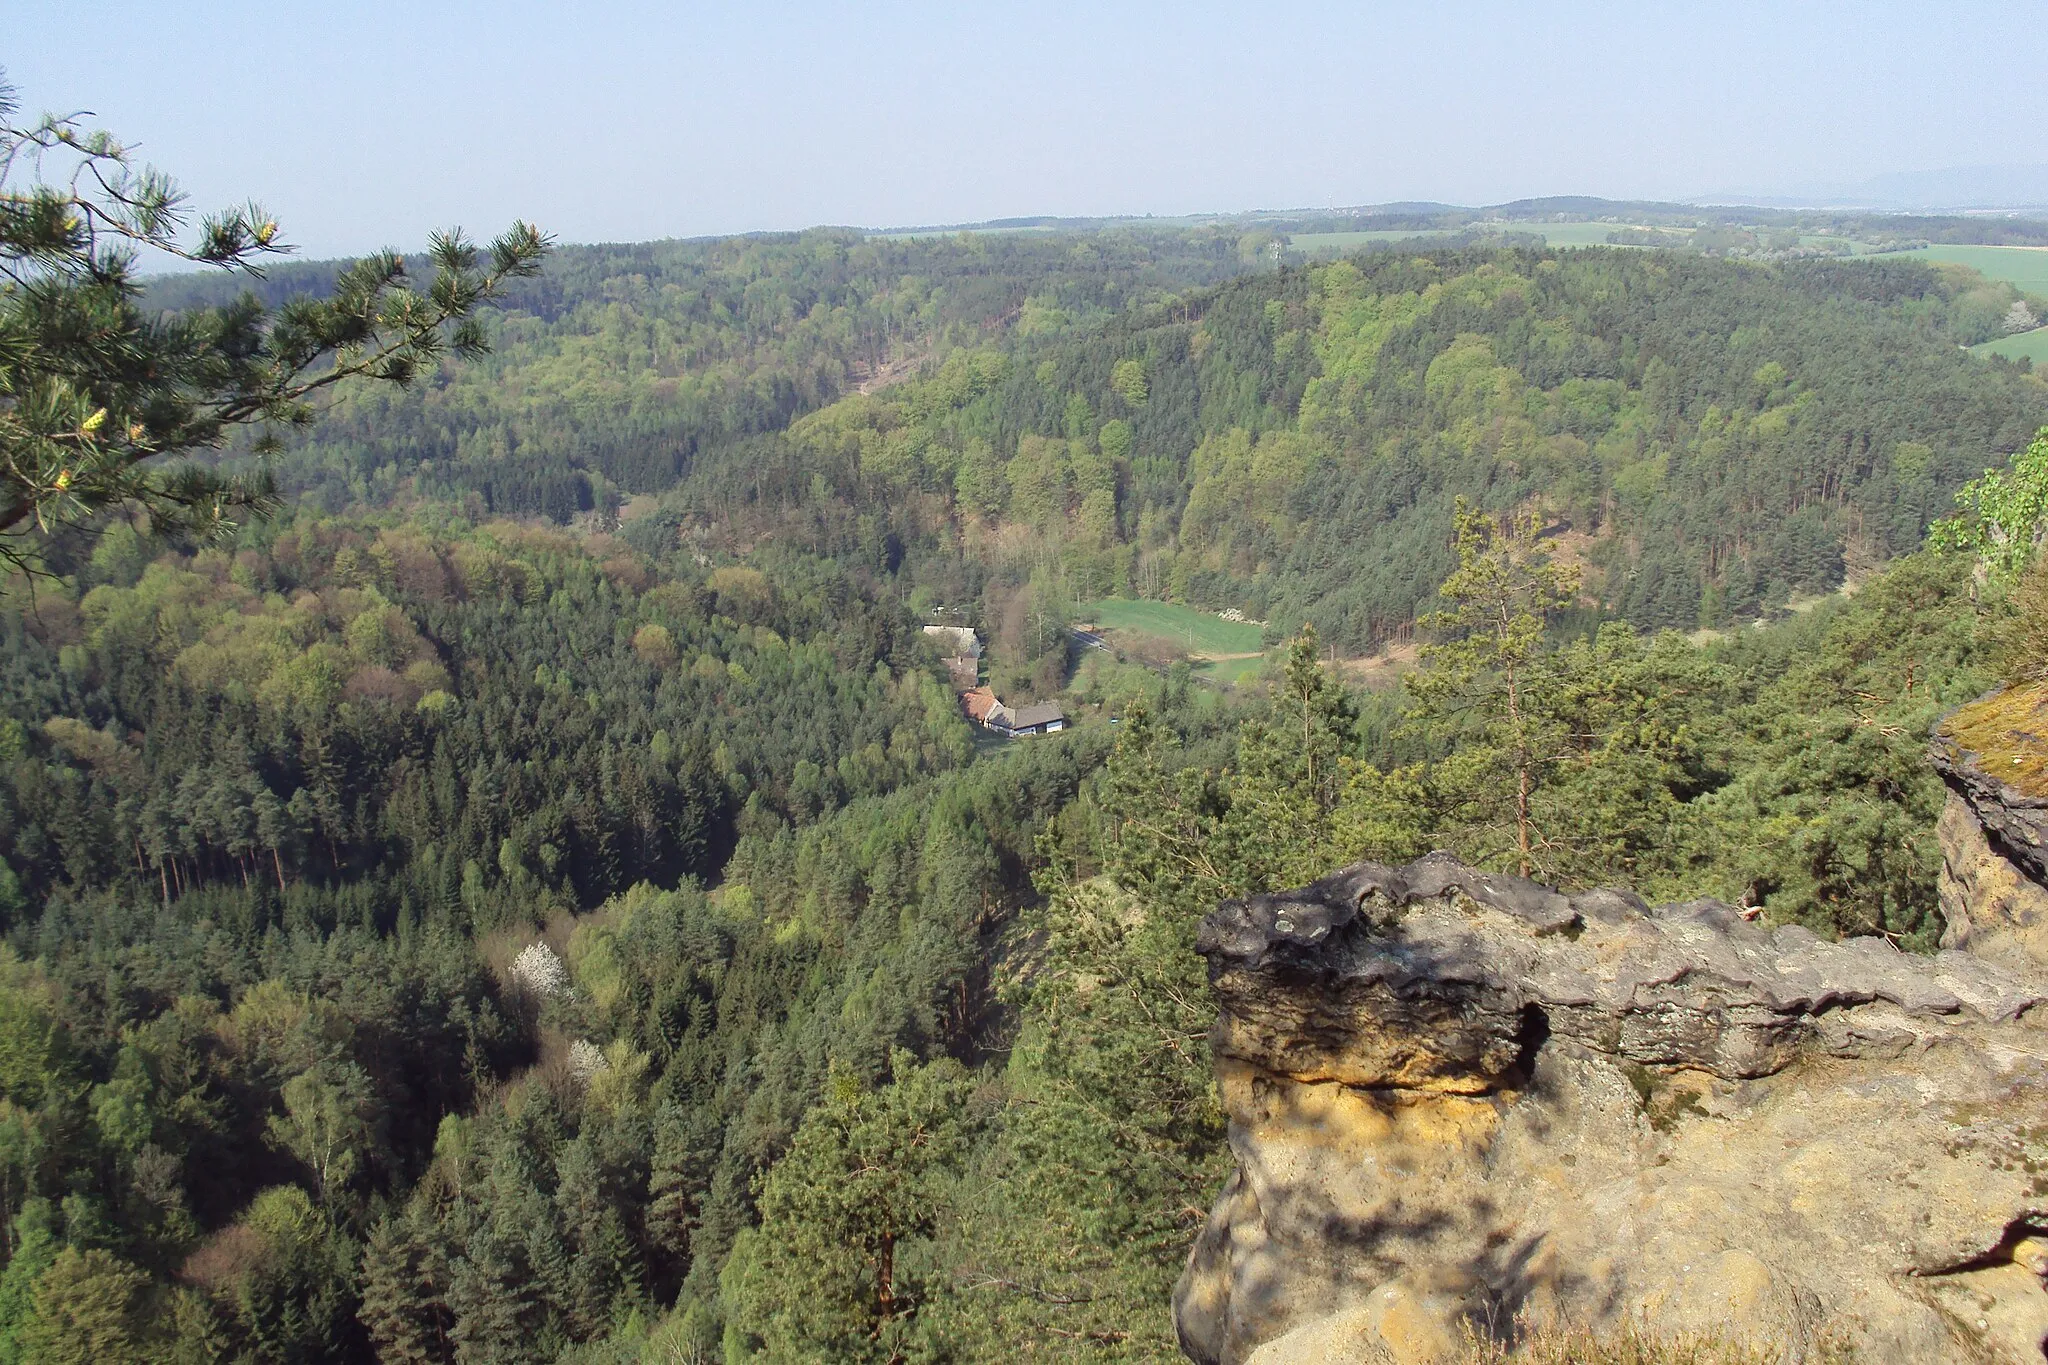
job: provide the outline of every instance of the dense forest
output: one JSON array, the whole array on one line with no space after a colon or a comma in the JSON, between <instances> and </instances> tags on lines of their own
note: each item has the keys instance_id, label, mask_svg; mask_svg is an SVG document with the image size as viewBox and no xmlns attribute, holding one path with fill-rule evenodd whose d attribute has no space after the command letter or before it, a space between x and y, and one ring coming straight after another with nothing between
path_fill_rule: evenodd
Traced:
<instances>
[{"instance_id":1,"label":"dense forest","mask_svg":"<svg viewBox=\"0 0 2048 1365\"><path fill-rule=\"evenodd\" d=\"M2048 386L2028 371L1960 351L1997 333L2018 292L1963 269L1899 260L1757 264L1670 253L1464 249L1394 252L1197 286L1248 267L1215 232L852 241L831 237L588 251L530 285L532 311L514 311L496 356L430 387L346 402L277 467L302 504L329 512L434 505L472 522L493 515L626 517L619 534L643 550L746 555L770 540L890 579L997 627L1020 678L1051 649L1072 603L1113 595L1168 598L1272 621L1275 641L1310 621L1339 649L1362 653L1404 640L1448 569L1452 502L1540 509L1558 551L1583 563L1586 606L1644 627L1720 627L1826 592L1915 547L1956 487L2023 443L2048 416Z\"/></svg>"},{"instance_id":2,"label":"dense forest","mask_svg":"<svg viewBox=\"0 0 2048 1365\"><path fill-rule=\"evenodd\" d=\"M902 240L822 230L795 235L563 249L542 277L513 285L492 355L408 392L360 391L331 408L316 435L284 467L287 485L302 503L330 511L389 502L402 491L483 513L557 519L672 486L701 449L784 428L791 419L863 386L898 375L933 353L1094 321L1226 278L1242 269L1233 234L1116 234L1087 238L985 235ZM207 275L156 280L150 303L171 309L224 301L243 286ZM310 262L276 268L255 288L269 302L326 290L336 268Z\"/></svg>"},{"instance_id":3,"label":"dense forest","mask_svg":"<svg viewBox=\"0 0 2048 1365\"><path fill-rule=\"evenodd\" d=\"M1227 231L873 237L839 234L567 250L508 290L494 352L400 389L352 390L272 458L287 506L212 543L115 515L37 546L44 577L11 581L0 615L0 1360L516 1362L1174 1360L1166 1295L1228 1160L1205 1047L1212 1010L1192 932L1217 899L1437 848L1570 886L1628 882L1654 898L1717 894L1779 921L1933 947L1940 787L1920 755L1935 717L2017 669L2048 591L1919 547L1958 489L2048 424L2048 387L2027 370L1967 354L2016 296L1968 272L1899 261L1759 264L1663 253L1407 248L1276 272ZM1233 689L1071 646L1075 603L1148 595L1267 619L1268 681ZM982 628L997 676L1068 702L1072 731L1005 744L969 726L919 625L942 608ZM1424 648L1400 682L1358 688L1348 657L1414 640ZM263 281L274 301L330 287L333 270L305 265ZM159 282L152 307L207 306L216 285Z\"/></svg>"},{"instance_id":4,"label":"dense forest","mask_svg":"<svg viewBox=\"0 0 2048 1365\"><path fill-rule=\"evenodd\" d=\"M1365 652L1404 635L1449 569L1450 508L1458 495L1495 508L1540 506L1561 549L1586 561L1588 602L1641 626L1713 626L1757 617L1915 546L1952 491L2048 421L2048 389L2029 373L1987 365L1956 348L1994 334L2012 289L1902 261L1767 266L1626 252L1451 252L1422 257L1388 253L1244 280L1203 297L1004 356L951 356L934 376L876 396L849 398L790 426L791 461L822 476L841 500L889 504L902 542L935 558L934 586L950 598L947 559L977 560L1077 601L1118 594L1166 597L1275 621L1277 636L1308 620L1344 650ZM723 476L712 460L668 499L690 524L755 537L820 515L808 493L757 453Z\"/></svg>"}]
</instances>

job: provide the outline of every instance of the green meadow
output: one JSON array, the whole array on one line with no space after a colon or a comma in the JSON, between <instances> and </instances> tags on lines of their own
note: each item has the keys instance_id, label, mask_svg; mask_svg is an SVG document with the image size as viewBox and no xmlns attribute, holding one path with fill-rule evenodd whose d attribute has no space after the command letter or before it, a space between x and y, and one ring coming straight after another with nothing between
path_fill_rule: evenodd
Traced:
<instances>
[{"instance_id":1,"label":"green meadow","mask_svg":"<svg viewBox=\"0 0 2048 1365\"><path fill-rule=\"evenodd\" d=\"M1989 278L2008 282L2028 293L2048 297L2048 249L1969 245L1938 245L1905 252L1889 253L1869 258L1900 257L1967 265Z\"/></svg>"},{"instance_id":2,"label":"green meadow","mask_svg":"<svg viewBox=\"0 0 2048 1365\"><path fill-rule=\"evenodd\" d=\"M1155 601L1111 598L1079 607L1081 618L1108 630L1141 633L1167 640L1191 654L1238 655L1259 653L1263 648L1262 627L1227 621L1217 616L1178 604Z\"/></svg>"},{"instance_id":3,"label":"green meadow","mask_svg":"<svg viewBox=\"0 0 2048 1365\"><path fill-rule=\"evenodd\" d=\"M1221 687L1228 687L1258 673L1265 661L1264 656L1230 659L1198 661L1194 666L1195 676L1209 681Z\"/></svg>"},{"instance_id":4,"label":"green meadow","mask_svg":"<svg viewBox=\"0 0 2048 1365\"><path fill-rule=\"evenodd\" d=\"M1547 245L1554 247L1609 245L1608 235L1637 225L1603 222L1563 222L1559 223L1518 223L1508 225L1508 230L1537 233L1543 237Z\"/></svg>"},{"instance_id":5,"label":"green meadow","mask_svg":"<svg viewBox=\"0 0 2048 1365\"><path fill-rule=\"evenodd\" d=\"M1856 259L1883 259L1900 257L1968 266L1990 279L2008 282L2027 294L2048 299L2048 249L1976 245L1938 245L1901 252L1866 254ZM2027 358L2038 364L2048 362L2048 326L2036 330L1983 343L1969 348L1975 354L2000 356L2013 360Z\"/></svg>"},{"instance_id":6,"label":"green meadow","mask_svg":"<svg viewBox=\"0 0 2048 1365\"><path fill-rule=\"evenodd\" d=\"M2010 360L2028 359L2038 366L2048 362L2048 326L1971 347L1972 352L1981 355L1998 355Z\"/></svg>"}]
</instances>

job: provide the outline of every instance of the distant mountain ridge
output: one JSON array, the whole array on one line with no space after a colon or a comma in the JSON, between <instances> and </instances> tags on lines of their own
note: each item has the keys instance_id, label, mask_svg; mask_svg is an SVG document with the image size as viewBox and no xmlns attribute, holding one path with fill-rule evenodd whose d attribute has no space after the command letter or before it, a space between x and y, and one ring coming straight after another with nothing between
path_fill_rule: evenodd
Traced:
<instances>
[{"instance_id":1,"label":"distant mountain ridge","mask_svg":"<svg viewBox=\"0 0 2048 1365\"><path fill-rule=\"evenodd\" d=\"M924 236L963 232L1089 232L1113 229L1172 230L1228 227L1285 234L1360 231L1440 231L1511 224L1593 220L1627 224L1693 227L1707 224L1796 227L1812 230L1893 232L1905 227L1942 241L2004 241L2005 236L1982 238L1981 213L2007 213L2026 218L2048 218L2048 165L1964 168L1891 174L1859 184L1773 192L1721 191L1678 201L1613 199L1582 195L1540 196L1475 207L1427 201L1165 215L1027 216L977 222L844 230L879 236ZM1888 221L1901 215L1946 216L1951 221L1904 224ZM1883 221L1859 221L1866 214Z\"/></svg>"},{"instance_id":2,"label":"distant mountain ridge","mask_svg":"<svg viewBox=\"0 0 2048 1365\"><path fill-rule=\"evenodd\" d=\"M2005 164L1950 167L1928 170L1886 173L1855 183L1809 186L1771 194L1729 191L1698 196L1696 202L1704 204L1742 204L1786 208L1858 208L1883 211L1922 212L2048 209L2048 164Z\"/></svg>"}]
</instances>

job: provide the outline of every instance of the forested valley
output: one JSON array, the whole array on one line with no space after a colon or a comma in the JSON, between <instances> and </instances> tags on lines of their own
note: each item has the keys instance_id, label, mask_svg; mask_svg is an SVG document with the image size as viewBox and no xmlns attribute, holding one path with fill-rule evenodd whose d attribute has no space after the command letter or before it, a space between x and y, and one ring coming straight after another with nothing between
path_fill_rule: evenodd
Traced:
<instances>
[{"instance_id":1,"label":"forested valley","mask_svg":"<svg viewBox=\"0 0 2048 1365\"><path fill-rule=\"evenodd\" d=\"M557 250L536 276L507 278L490 354L433 362L410 387L348 387L271 454L233 445L218 467L274 469L283 506L208 539L114 510L39 540L0 606L0 1360L517 1362L1175 1360L1166 1296L1229 1162L1206 1048L1211 1006L1193 926L1220 899L1436 849L1571 887L1626 883L1652 898L1718 894L1773 921L1933 948L1940 784L1921 759L1934 720L2036 658L2048 593L2022 563L1980 572L1977 554L2024 532L1978 479L2048 426L2048 385L2026 366L1970 355L2021 295L1967 270L1898 260L1747 262L1665 252L1405 245L1279 270L1232 229L873 236L849 232ZM1268 665L1235 688L1077 645L1083 603L1152 598L1263 621ZM977 626L1002 690L1065 700L1066 733L1005 742L969 724L923 624ZM238 282L180 276L152 283L148 309L227 307ZM285 265L254 285L269 305L338 288L333 267Z\"/></svg>"}]
</instances>

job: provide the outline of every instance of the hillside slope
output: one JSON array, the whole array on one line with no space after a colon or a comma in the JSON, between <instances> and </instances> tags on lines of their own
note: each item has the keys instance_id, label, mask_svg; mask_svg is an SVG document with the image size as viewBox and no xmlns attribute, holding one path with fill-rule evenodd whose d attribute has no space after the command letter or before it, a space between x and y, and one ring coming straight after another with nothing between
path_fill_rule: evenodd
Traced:
<instances>
[{"instance_id":1,"label":"hillside slope","mask_svg":"<svg viewBox=\"0 0 2048 1365\"><path fill-rule=\"evenodd\" d=\"M1715 625L1764 613L1912 548L1955 490L2048 421L2048 387L2025 366L1968 356L1960 347L1994 336L2017 291L1960 268L1902 260L1739 262L1674 252L1389 249L1334 263L1253 273L1228 230L1193 230L888 239L838 233L573 249L513 299L495 356L406 393L348 399L279 463L287 488L327 514L432 502L473 521L491 515L608 518L635 494L667 494L658 514L630 531L642 548L745 556L770 538L975 611L992 631L1011 613L1059 618L1067 604L1114 595L1169 597L1291 626L1312 620L1337 647L1361 652L1404 634L1449 567L1449 510L1459 495L1486 507L1541 506L1567 555L1585 561L1588 605L1646 626ZM269 292L320 287L321 266L280 271ZM162 301L187 303L220 288L172 281ZM1013 629L1010 656L1037 652Z\"/></svg>"},{"instance_id":2,"label":"hillside slope","mask_svg":"<svg viewBox=\"0 0 2048 1365\"><path fill-rule=\"evenodd\" d=\"M1308 619L1340 646L1361 651L1403 633L1449 567L1449 512L1456 496L1493 508L1539 504L1589 567L1588 590L1601 608L1646 626L1718 624L1838 586L1851 562L1872 563L1913 548L1956 486L2022 443L2048 416L2048 387L2024 369L1976 360L1958 349L2014 296L2011 287L1908 263L1758 265L1662 254L1583 252L1384 253L1257 277L1094 331L954 360L918 384L837 404L790 427L790 459L824 482L780 494L759 463L696 476L737 490L687 504L702 522L797 536L819 493L885 508L904 543L934 554L966 554L1020 579L1049 565L1076 599L1126 592L1243 609L1284 629Z\"/></svg>"},{"instance_id":3,"label":"hillside slope","mask_svg":"<svg viewBox=\"0 0 2048 1365\"><path fill-rule=\"evenodd\" d=\"M1116 232L1086 239L977 235L900 241L822 229L796 234L561 248L543 276L510 289L492 355L473 366L449 367L405 394L365 391L344 396L279 466L286 484L300 500L331 512L426 497L488 515L541 516L559 521L634 493L658 492L677 480L700 445L767 431L923 356L1000 337L1090 322L1226 279L1243 269L1232 234ZM168 309L223 303L250 282L207 274L154 281L150 301ZM337 263L307 262L278 267L252 288L268 302L328 288Z\"/></svg>"},{"instance_id":4,"label":"hillside slope","mask_svg":"<svg viewBox=\"0 0 2048 1365\"><path fill-rule=\"evenodd\" d=\"M1473 865L1683 899L1711 893L1778 922L1926 947L1937 937L1942 785L1918 757L1928 726L1996 679L2013 611L1959 559L1912 555L1813 610L1702 642L1588 619L1601 607L1645 621L1735 618L1910 546L1950 489L2042 419L2040 381L1961 352L2010 291L1912 263L1793 267L1611 252L1388 252L1312 269L1253 274L1231 240L1171 234L874 244L843 235L574 251L505 319L496 356L397 397L353 397L279 460L299 505L204 548L122 524L50 547L58 579L0 605L0 1359L60 1332L73 1303L102 1303L138 1358L569 1362L1177 1359L1167 1298L1230 1161L1195 926L1219 901L1297 884L1343 863L1454 848ZM1296 638L1259 688L1216 689L1091 657L1067 733L1001 746L970 731L918 626L940 604L979 617L999 676L1063 684L1072 604L1132 591L1326 626L1348 648L1402 632L1450 564L1449 509L1461 494L1494 509L1537 504L1586 571L1589 605L1558 613L1525 681L1540 754L1487 719L1488 681L1439 677L1436 692L1350 693L1314 638ZM312 267L268 287L318 287Z\"/></svg>"}]
</instances>

